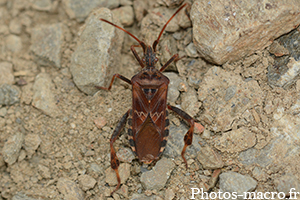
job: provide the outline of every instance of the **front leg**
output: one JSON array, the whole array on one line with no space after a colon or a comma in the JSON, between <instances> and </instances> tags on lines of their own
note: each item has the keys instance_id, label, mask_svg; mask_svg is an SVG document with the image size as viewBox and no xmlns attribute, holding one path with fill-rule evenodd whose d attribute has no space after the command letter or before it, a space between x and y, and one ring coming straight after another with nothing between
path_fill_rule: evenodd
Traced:
<instances>
[{"instance_id":1,"label":"front leg","mask_svg":"<svg viewBox=\"0 0 300 200\"><path fill-rule=\"evenodd\" d=\"M94 86L98 89L107 90L109 91L111 88L115 78L118 78L128 83L129 84L131 84L131 81L125 77L119 74L114 74L111 80L109 87L105 88L107 87L98 86Z\"/></svg>"},{"instance_id":2,"label":"front leg","mask_svg":"<svg viewBox=\"0 0 300 200\"><path fill-rule=\"evenodd\" d=\"M111 168L114 169L114 170L116 174L118 183L116 188L115 189L111 194L111 195L120 188L121 183L120 176L118 170L118 168L120 163L115 151L113 147L113 144L117 138L120 134L121 131L124 127L126 123L126 121L129 115L130 110L128 110L123 116L116 127L110 140L111 158Z\"/></svg>"},{"instance_id":3,"label":"front leg","mask_svg":"<svg viewBox=\"0 0 300 200\"><path fill-rule=\"evenodd\" d=\"M173 111L189 123L190 127L186 134L185 134L184 138L184 142L185 144L182 151L181 155L185 163L187 169L187 162L185 157L184 156L187 146L191 145L192 144L194 128L194 119L185 112L178 108L173 106L168 105L167 108Z\"/></svg>"}]
</instances>

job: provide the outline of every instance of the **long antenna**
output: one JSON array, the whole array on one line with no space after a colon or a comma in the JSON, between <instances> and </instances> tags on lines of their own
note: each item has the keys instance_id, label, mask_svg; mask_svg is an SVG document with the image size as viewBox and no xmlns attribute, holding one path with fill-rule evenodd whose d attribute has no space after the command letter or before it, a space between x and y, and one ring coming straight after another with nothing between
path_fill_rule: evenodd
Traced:
<instances>
[{"instance_id":1,"label":"long antenna","mask_svg":"<svg viewBox=\"0 0 300 200\"><path fill-rule=\"evenodd\" d=\"M136 37L132 34L126 30L115 24L102 18L100 18L100 20L105 22L123 31L128 34L137 41L139 42L139 43L142 47L144 51L146 50L146 46L144 42L141 41Z\"/></svg>"},{"instance_id":2,"label":"long antenna","mask_svg":"<svg viewBox=\"0 0 300 200\"><path fill-rule=\"evenodd\" d=\"M153 48L154 52L156 51L156 47L158 43L161 36L165 29L168 24L180 10L188 4L186 3L184 3L172 16L167 22L162 29L157 39L158 40L155 40L153 44Z\"/></svg>"}]
</instances>

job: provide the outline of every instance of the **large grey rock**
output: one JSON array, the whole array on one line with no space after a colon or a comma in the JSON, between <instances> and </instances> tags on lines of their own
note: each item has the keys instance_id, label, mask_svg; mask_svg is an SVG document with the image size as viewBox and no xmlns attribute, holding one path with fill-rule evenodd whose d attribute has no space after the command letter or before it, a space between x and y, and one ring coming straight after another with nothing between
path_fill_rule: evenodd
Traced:
<instances>
[{"instance_id":1,"label":"large grey rock","mask_svg":"<svg viewBox=\"0 0 300 200\"><path fill-rule=\"evenodd\" d=\"M220 65L228 61L234 61L251 54L266 47L271 44L274 39L294 29L300 22L300 1L296 0L288 0L284 1L276 0L269 2L261 2L260 0L246 1L235 1L217 0L207 1L197 0L192 4L191 15L191 19L193 23L193 32L194 42L198 50L202 57L209 61Z\"/></svg>"},{"instance_id":2,"label":"large grey rock","mask_svg":"<svg viewBox=\"0 0 300 200\"><path fill-rule=\"evenodd\" d=\"M88 94L93 94L99 90L95 88L96 85L101 86L108 87L110 81L113 73L117 73L120 67L120 55L124 32L106 23L99 20L99 18L103 18L114 23L117 23L110 10L105 8L100 8L92 13L86 21L85 25L78 41L77 47L71 58L71 65L70 69L75 83L80 90Z\"/></svg>"}]
</instances>

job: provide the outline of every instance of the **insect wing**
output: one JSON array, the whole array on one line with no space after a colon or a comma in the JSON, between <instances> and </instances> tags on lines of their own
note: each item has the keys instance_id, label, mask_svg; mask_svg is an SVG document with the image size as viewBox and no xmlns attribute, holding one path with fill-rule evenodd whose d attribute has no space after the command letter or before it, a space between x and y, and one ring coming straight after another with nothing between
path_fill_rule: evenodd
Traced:
<instances>
[{"instance_id":1,"label":"insect wing","mask_svg":"<svg viewBox=\"0 0 300 200\"><path fill-rule=\"evenodd\" d=\"M159 154L161 151L161 143L164 137L165 120L166 114L166 105L167 85L163 85L151 93L150 96L153 98L150 100L146 97L149 96L149 91L145 90L137 84L135 88L133 84L133 107L132 120L132 124L133 138L135 142L135 149L140 161L147 163L151 162L153 160L158 159Z\"/></svg>"}]
</instances>

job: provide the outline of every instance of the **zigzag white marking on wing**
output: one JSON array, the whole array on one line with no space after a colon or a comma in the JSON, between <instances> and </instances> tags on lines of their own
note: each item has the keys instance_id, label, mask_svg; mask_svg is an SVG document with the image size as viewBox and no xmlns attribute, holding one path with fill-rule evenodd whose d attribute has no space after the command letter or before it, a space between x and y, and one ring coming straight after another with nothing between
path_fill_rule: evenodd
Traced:
<instances>
[{"instance_id":1,"label":"zigzag white marking on wing","mask_svg":"<svg viewBox=\"0 0 300 200\"><path fill-rule=\"evenodd\" d=\"M163 113L163 111L159 112L161 113L154 112L156 113L151 113L150 111L150 116L153 121L155 119L154 123L160 118ZM143 111L139 112L136 110L135 109L135 113L139 116L138 117L142 119L142 115L145 119L147 117L146 113L142 112ZM154 118L155 116L156 118L157 119Z\"/></svg>"},{"instance_id":2,"label":"zigzag white marking on wing","mask_svg":"<svg viewBox=\"0 0 300 200\"><path fill-rule=\"evenodd\" d=\"M138 116L140 119L143 115L146 119L147 116L146 113L142 112L143 111L139 112L136 110L135 111L135 112Z\"/></svg>"},{"instance_id":3,"label":"zigzag white marking on wing","mask_svg":"<svg viewBox=\"0 0 300 200\"><path fill-rule=\"evenodd\" d=\"M159 113L155 112L154 114L150 112L150 115L153 121L154 117L155 115L157 117L155 121L154 120L154 124L160 117L163 113L163 111L162 111Z\"/></svg>"}]
</instances>

